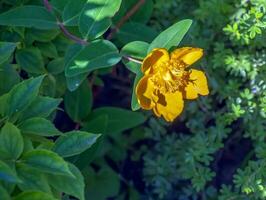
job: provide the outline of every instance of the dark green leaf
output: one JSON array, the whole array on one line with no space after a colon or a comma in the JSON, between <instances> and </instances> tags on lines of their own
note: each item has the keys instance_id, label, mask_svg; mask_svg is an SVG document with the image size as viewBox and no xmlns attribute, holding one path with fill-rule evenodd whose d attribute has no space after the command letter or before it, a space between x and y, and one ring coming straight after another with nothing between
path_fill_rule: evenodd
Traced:
<instances>
[{"instance_id":1,"label":"dark green leaf","mask_svg":"<svg viewBox=\"0 0 266 200\"><path fill-rule=\"evenodd\" d=\"M35 47L31 47L29 48L21 49L16 52L16 60L19 65L21 68L29 73L41 74L45 73L44 63L43 58L39 49Z\"/></svg>"},{"instance_id":2,"label":"dark green leaf","mask_svg":"<svg viewBox=\"0 0 266 200\"><path fill-rule=\"evenodd\" d=\"M79 18L83 8L86 2L86 0L77 0L73 1L69 1L66 5L63 12L63 23L67 26L77 26L78 24Z\"/></svg>"},{"instance_id":3,"label":"dark green leaf","mask_svg":"<svg viewBox=\"0 0 266 200\"><path fill-rule=\"evenodd\" d=\"M48 72L54 75L56 75L62 73L64 70L64 58L57 58L55 59L54 59L50 62L48 63L47 68Z\"/></svg>"},{"instance_id":4,"label":"dark green leaf","mask_svg":"<svg viewBox=\"0 0 266 200\"><path fill-rule=\"evenodd\" d=\"M3 200L11 200L11 198L7 190L6 192L6 189L3 189L5 188L0 185L0 199Z\"/></svg>"},{"instance_id":5,"label":"dark green leaf","mask_svg":"<svg viewBox=\"0 0 266 200\"><path fill-rule=\"evenodd\" d=\"M132 90L131 106L131 109L134 111L138 110L140 107L140 106L137 99L136 94L136 87L138 83L143 76L142 72L138 72L140 73L137 73L134 80L134 84Z\"/></svg>"},{"instance_id":6,"label":"dark green leaf","mask_svg":"<svg viewBox=\"0 0 266 200\"><path fill-rule=\"evenodd\" d=\"M87 39L91 40L99 37L100 36L110 27L111 23L111 19L118 10L120 6L121 2L121 0L89 0L85 5L80 16L79 21L79 27L80 31L85 39Z\"/></svg>"},{"instance_id":7,"label":"dark green leaf","mask_svg":"<svg viewBox=\"0 0 266 200\"><path fill-rule=\"evenodd\" d=\"M18 72L15 70L13 65L9 64L2 64L4 65L0 65L0 95L1 95L9 91L15 84L19 83L20 79Z\"/></svg>"},{"instance_id":8,"label":"dark green leaf","mask_svg":"<svg viewBox=\"0 0 266 200\"><path fill-rule=\"evenodd\" d=\"M69 168L74 177L69 177L57 175L57 176L48 175L48 178L49 182L56 190L61 191L67 194L75 197L79 199L80 200L84 200L84 190L85 186L84 179L81 173L78 168L74 166L75 165L69 163Z\"/></svg>"},{"instance_id":9,"label":"dark green leaf","mask_svg":"<svg viewBox=\"0 0 266 200\"><path fill-rule=\"evenodd\" d=\"M12 183L16 183L20 182L20 181L13 170L5 163L4 162L0 160L0 180L2 180L6 182Z\"/></svg>"},{"instance_id":10,"label":"dark green leaf","mask_svg":"<svg viewBox=\"0 0 266 200\"><path fill-rule=\"evenodd\" d=\"M155 37L156 37L157 33L155 30L143 24L134 22L128 22L121 27L117 33L115 38L123 44L126 44L133 41L139 41L137 40L148 42L152 42Z\"/></svg>"},{"instance_id":11,"label":"dark green leaf","mask_svg":"<svg viewBox=\"0 0 266 200\"><path fill-rule=\"evenodd\" d=\"M14 51L16 47L16 44L15 43L5 42L0 42L0 64L1 64L7 61Z\"/></svg>"},{"instance_id":12,"label":"dark green leaf","mask_svg":"<svg viewBox=\"0 0 266 200\"><path fill-rule=\"evenodd\" d=\"M59 105L62 100L63 99L58 99L47 97L41 96L37 96L35 100L27 107L27 109L22 112L21 117L24 120L35 117L40 117L45 118L49 116Z\"/></svg>"},{"instance_id":13,"label":"dark green leaf","mask_svg":"<svg viewBox=\"0 0 266 200\"><path fill-rule=\"evenodd\" d=\"M114 107L100 107L102 108L95 109L90 116L92 118L103 115L107 115L108 116L108 120L107 133L114 133L121 132L128 129L132 128L143 123L146 119L142 113L135 112L129 111L128 110Z\"/></svg>"},{"instance_id":14,"label":"dark green leaf","mask_svg":"<svg viewBox=\"0 0 266 200\"><path fill-rule=\"evenodd\" d=\"M52 29L57 28L57 25L56 18L43 7L37 6L22 6L15 8L8 11L4 13L0 14L0 25L12 26L16 26L33 27L39 29Z\"/></svg>"},{"instance_id":15,"label":"dark green leaf","mask_svg":"<svg viewBox=\"0 0 266 200\"><path fill-rule=\"evenodd\" d=\"M21 190L38 190L47 193L51 193L51 190L47 180L45 179L47 178L43 174L36 170L34 170L31 168L30 168L23 164L18 164L16 168L18 176L22 182L19 184L18 185Z\"/></svg>"},{"instance_id":16,"label":"dark green leaf","mask_svg":"<svg viewBox=\"0 0 266 200\"><path fill-rule=\"evenodd\" d=\"M73 120L77 122L79 122L81 121L90 113L92 105L92 92L90 87L87 82L84 82L77 90L73 92L67 91L65 95L64 101L65 109L67 113L71 118Z\"/></svg>"},{"instance_id":17,"label":"dark green leaf","mask_svg":"<svg viewBox=\"0 0 266 200\"><path fill-rule=\"evenodd\" d=\"M7 122L3 127L1 130L0 137L0 151L2 155L0 155L0 157L5 157L3 158L15 160L18 159L21 154L23 150L24 145L23 141L23 137L21 136L20 131L16 126L11 123Z\"/></svg>"}]
</instances>

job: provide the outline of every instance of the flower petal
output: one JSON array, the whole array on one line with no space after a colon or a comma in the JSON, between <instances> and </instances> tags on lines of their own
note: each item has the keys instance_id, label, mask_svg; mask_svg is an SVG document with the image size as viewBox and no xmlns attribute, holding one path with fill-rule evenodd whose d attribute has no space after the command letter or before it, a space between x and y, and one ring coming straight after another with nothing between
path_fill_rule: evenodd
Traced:
<instances>
[{"instance_id":1,"label":"flower petal","mask_svg":"<svg viewBox=\"0 0 266 200\"><path fill-rule=\"evenodd\" d=\"M182 61L188 66L194 63L198 60L203 56L203 49L199 48L187 47L183 47L175 50L171 53L171 59L176 60L180 60Z\"/></svg>"},{"instance_id":2,"label":"flower petal","mask_svg":"<svg viewBox=\"0 0 266 200\"><path fill-rule=\"evenodd\" d=\"M202 71L198 70L191 70L191 72L189 78L189 82L185 89L185 98L188 99L194 99L198 97L198 94L203 95L208 95L209 93L208 85L207 83L207 79L205 75Z\"/></svg>"},{"instance_id":3,"label":"flower petal","mask_svg":"<svg viewBox=\"0 0 266 200\"><path fill-rule=\"evenodd\" d=\"M169 54L167 50L163 48L155 48L157 49L153 49L146 57L143 61L142 66L142 72L146 74L149 74L152 67L156 65L169 60L170 59Z\"/></svg>"},{"instance_id":4,"label":"flower petal","mask_svg":"<svg viewBox=\"0 0 266 200\"><path fill-rule=\"evenodd\" d=\"M155 108L152 110L156 110L155 114L158 116L157 114L162 115L165 119L166 121L171 122L179 115L180 115L183 109L184 105L183 97L181 92L178 91L174 93L167 93L161 96L156 104Z\"/></svg>"},{"instance_id":5,"label":"flower petal","mask_svg":"<svg viewBox=\"0 0 266 200\"><path fill-rule=\"evenodd\" d=\"M155 104L153 101L154 91L154 85L152 81L150 80L150 76L145 76L141 78L141 79L138 83L136 87L136 93L138 101L139 105L140 103L141 108L148 110L153 108Z\"/></svg>"}]
</instances>

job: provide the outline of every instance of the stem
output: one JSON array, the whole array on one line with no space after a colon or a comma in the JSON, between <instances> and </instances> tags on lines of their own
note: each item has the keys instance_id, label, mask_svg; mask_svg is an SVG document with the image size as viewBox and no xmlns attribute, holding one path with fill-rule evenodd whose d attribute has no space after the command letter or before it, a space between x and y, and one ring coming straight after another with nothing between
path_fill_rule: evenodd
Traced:
<instances>
[{"instance_id":1,"label":"stem","mask_svg":"<svg viewBox=\"0 0 266 200\"><path fill-rule=\"evenodd\" d=\"M116 25L114 29L112 29L110 33L110 34L105 38L109 40L112 39L113 36L121 27L132 15L134 15L145 2L145 0L139 0L129 11L125 16L121 18L121 19Z\"/></svg>"},{"instance_id":2,"label":"stem","mask_svg":"<svg viewBox=\"0 0 266 200\"><path fill-rule=\"evenodd\" d=\"M135 58L129 56L123 55L123 56L126 60L134 62L138 64L142 64L142 61Z\"/></svg>"},{"instance_id":3,"label":"stem","mask_svg":"<svg viewBox=\"0 0 266 200\"><path fill-rule=\"evenodd\" d=\"M88 43L87 41L80 38L74 35L69 32L61 21L56 17L57 23L59 27L59 28L66 37L74 41L79 44L83 45L87 45ZM45 7L48 11L52 13L53 7L52 9L52 5L49 2L48 0L43 0L43 3Z\"/></svg>"}]
</instances>

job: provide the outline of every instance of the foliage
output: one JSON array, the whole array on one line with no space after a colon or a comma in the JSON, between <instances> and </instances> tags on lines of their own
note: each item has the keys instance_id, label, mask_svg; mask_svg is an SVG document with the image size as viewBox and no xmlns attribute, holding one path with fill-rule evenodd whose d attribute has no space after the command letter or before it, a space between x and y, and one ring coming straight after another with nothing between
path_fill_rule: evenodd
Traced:
<instances>
[{"instance_id":1,"label":"foliage","mask_svg":"<svg viewBox=\"0 0 266 200\"><path fill-rule=\"evenodd\" d=\"M43 199L95 199L99 200L112 199L172 199L197 199L220 200L237 199L242 200L265 199L266 176L265 172L266 156L265 150L266 116L266 63L265 40L266 6L264 0L223 0L164 1L160 0L49 0L1 0L0 8L0 200ZM172 125L153 117L151 112L137 111L139 106L135 93L135 86L143 75L140 69L142 59L155 47L171 49L176 46L192 46L203 48L205 52L204 59L196 65L206 72L211 95L187 103L181 116Z\"/></svg>"}]
</instances>

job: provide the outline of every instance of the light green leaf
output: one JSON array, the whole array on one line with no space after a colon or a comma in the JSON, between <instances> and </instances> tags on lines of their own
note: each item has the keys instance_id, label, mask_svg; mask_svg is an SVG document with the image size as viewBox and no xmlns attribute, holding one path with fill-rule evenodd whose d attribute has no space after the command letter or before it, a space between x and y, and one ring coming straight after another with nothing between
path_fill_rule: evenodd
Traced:
<instances>
[{"instance_id":1,"label":"light green leaf","mask_svg":"<svg viewBox=\"0 0 266 200\"><path fill-rule=\"evenodd\" d=\"M92 146L96 141L99 138L100 134L94 134L82 131L73 131L66 133L58 138L55 143L53 150L54 151L60 155L60 156L65 157L73 156L79 154L83 152Z\"/></svg>"},{"instance_id":2,"label":"light green leaf","mask_svg":"<svg viewBox=\"0 0 266 200\"><path fill-rule=\"evenodd\" d=\"M137 99L136 92L136 87L138 83L143 76L143 74L144 73L141 72L137 73L134 80L134 84L132 90L131 106L131 109L134 111L138 110L140 107L140 106Z\"/></svg>"},{"instance_id":3,"label":"light green leaf","mask_svg":"<svg viewBox=\"0 0 266 200\"><path fill-rule=\"evenodd\" d=\"M50 195L46 193L38 191L26 191L19 194L19 195L12 199L15 200L59 200Z\"/></svg>"},{"instance_id":4,"label":"light green leaf","mask_svg":"<svg viewBox=\"0 0 266 200\"><path fill-rule=\"evenodd\" d=\"M64 99L64 101L65 109L67 113L71 118L73 120L76 122L80 122L81 121L90 113L92 105L92 92L90 87L87 82L84 82L77 90L73 92L67 91L66 92Z\"/></svg>"},{"instance_id":5,"label":"light green leaf","mask_svg":"<svg viewBox=\"0 0 266 200\"><path fill-rule=\"evenodd\" d=\"M188 19L187 19L180 21L171 26L158 35L152 42L150 45L147 53L148 53L154 49L157 48L164 48L169 49L174 46L178 46L178 45L181 41L189 29L192 23L192 20Z\"/></svg>"},{"instance_id":6,"label":"light green leaf","mask_svg":"<svg viewBox=\"0 0 266 200\"><path fill-rule=\"evenodd\" d=\"M20 131L16 126L11 123L7 122L3 127L1 130L0 137L0 150L2 155L0 155L0 157L3 157L7 159L11 159L15 160L19 158L19 157L23 151L24 144L23 142L23 138L20 133Z\"/></svg>"},{"instance_id":7,"label":"light green leaf","mask_svg":"<svg viewBox=\"0 0 266 200\"><path fill-rule=\"evenodd\" d=\"M111 23L111 19L118 10L120 6L121 2L121 0L89 0L85 5L80 16L79 21L79 27L80 31L85 39L87 39L91 40L99 37L110 27Z\"/></svg>"},{"instance_id":8,"label":"light green leaf","mask_svg":"<svg viewBox=\"0 0 266 200\"><path fill-rule=\"evenodd\" d=\"M73 176L68 167L67 163L57 154L51 151L43 149L38 149L40 150L36 150L28 151L28 152L24 154L22 161L29 166L34 168L39 171L48 173L52 174L56 174L68 176Z\"/></svg>"},{"instance_id":9,"label":"light green leaf","mask_svg":"<svg viewBox=\"0 0 266 200\"><path fill-rule=\"evenodd\" d=\"M29 48L21 49L17 51L16 52L16 60L20 67L24 70L29 73L40 74L46 73L45 72L44 63L43 58L39 49L35 47L31 47Z\"/></svg>"},{"instance_id":10,"label":"light green leaf","mask_svg":"<svg viewBox=\"0 0 266 200\"><path fill-rule=\"evenodd\" d=\"M0 180L2 180L9 183L16 183L20 182L19 178L17 177L15 173L7 164L0 160Z\"/></svg>"},{"instance_id":11,"label":"light green leaf","mask_svg":"<svg viewBox=\"0 0 266 200\"><path fill-rule=\"evenodd\" d=\"M77 167L76 168L73 164L69 163L69 168L74 177L68 177L59 175L55 176L49 175L47 176L50 184L52 184L50 185L56 189L56 190L61 191L67 194L75 197L79 199L80 200L84 200L84 193L85 185L83 176Z\"/></svg>"},{"instance_id":12,"label":"light green leaf","mask_svg":"<svg viewBox=\"0 0 266 200\"><path fill-rule=\"evenodd\" d=\"M7 42L0 42L0 64L1 64L7 61L14 51L16 47L16 44L15 43Z\"/></svg>"},{"instance_id":13,"label":"light green leaf","mask_svg":"<svg viewBox=\"0 0 266 200\"><path fill-rule=\"evenodd\" d=\"M52 136L61 135L61 132L55 128L54 124L48 120L43 118L35 117L36 118L31 118L24 121L19 125L19 127L22 132L23 133L27 134L31 134L43 136Z\"/></svg>"},{"instance_id":14,"label":"light green leaf","mask_svg":"<svg viewBox=\"0 0 266 200\"><path fill-rule=\"evenodd\" d=\"M110 42L111 41L103 40L97 40L90 43L86 46L82 48L80 48L78 52L69 59L69 62L66 63L65 72L66 76L67 76L71 77L98 69L104 68L112 66L116 64L120 61L121 58L115 45Z\"/></svg>"},{"instance_id":15,"label":"light green leaf","mask_svg":"<svg viewBox=\"0 0 266 200\"><path fill-rule=\"evenodd\" d=\"M44 77L45 76L38 76L40 77L32 78L31 78L20 83L13 87L13 88L9 93L9 95L7 101L9 102L8 105L8 116L10 116L13 114L21 111L31 104L31 102L33 102L37 96L39 91L40 86Z\"/></svg>"},{"instance_id":16,"label":"light green leaf","mask_svg":"<svg viewBox=\"0 0 266 200\"><path fill-rule=\"evenodd\" d=\"M149 44L145 42L141 41L135 41L129 43L122 48L121 53L122 56L129 56L135 59L137 59L141 61L146 57ZM137 74L141 72L141 64L134 62L131 61L125 58L122 59L123 62L130 71Z\"/></svg>"},{"instance_id":17,"label":"light green leaf","mask_svg":"<svg viewBox=\"0 0 266 200\"><path fill-rule=\"evenodd\" d=\"M14 26L33 27L39 29L53 29L57 28L57 24L55 16L54 16L45 9L45 7L35 6L21 6L16 8L15 8L1 14L0 15L0 25L7 26Z\"/></svg>"}]
</instances>

